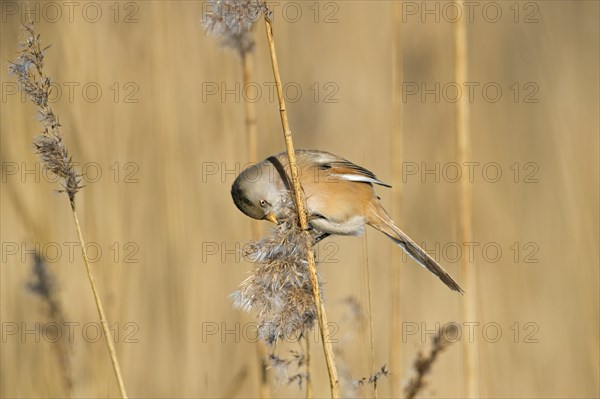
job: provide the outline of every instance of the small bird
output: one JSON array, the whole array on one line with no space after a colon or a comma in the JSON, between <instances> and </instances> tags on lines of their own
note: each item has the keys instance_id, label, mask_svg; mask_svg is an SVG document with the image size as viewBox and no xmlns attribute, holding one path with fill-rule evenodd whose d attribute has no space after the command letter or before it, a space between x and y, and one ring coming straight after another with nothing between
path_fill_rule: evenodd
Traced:
<instances>
[{"instance_id":1,"label":"small bird","mask_svg":"<svg viewBox=\"0 0 600 399\"><path fill-rule=\"evenodd\" d=\"M375 193L373 184L391 187L379 180L372 172L341 157L328 152L313 150L295 150L299 176L306 203L308 220L312 228L327 235L361 235L365 229L365 225L370 225L386 235L405 250L410 256L445 283L452 290L463 293L461 288L442 267L399 228L395 224L380 203L380 199ZM247 168L237 177L232 186L231 193L234 202L238 209L251 218L270 221L277 224L284 216L284 198L292 194L291 179L286 171L289 164L287 153L281 152Z\"/></svg>"}]
</instances>

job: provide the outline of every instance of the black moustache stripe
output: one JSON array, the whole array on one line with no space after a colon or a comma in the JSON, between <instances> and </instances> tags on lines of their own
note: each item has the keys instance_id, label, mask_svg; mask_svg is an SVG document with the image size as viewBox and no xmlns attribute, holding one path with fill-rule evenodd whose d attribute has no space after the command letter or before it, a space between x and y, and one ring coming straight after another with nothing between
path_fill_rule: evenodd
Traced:
<instances>
[{"instance_id":1,"label":"black moustache stripe","mask_svg":"<svg viewBox=\"0 0 600 399\"><path fill-rule=\"evenodd\" d=\"M266 160L272 163L284 183L286 190L290 191L291 186L290 185L289 179L284 167L280 161L279 160L279 159L274 156L271 156Z\"/></svg>"}]
</instances>

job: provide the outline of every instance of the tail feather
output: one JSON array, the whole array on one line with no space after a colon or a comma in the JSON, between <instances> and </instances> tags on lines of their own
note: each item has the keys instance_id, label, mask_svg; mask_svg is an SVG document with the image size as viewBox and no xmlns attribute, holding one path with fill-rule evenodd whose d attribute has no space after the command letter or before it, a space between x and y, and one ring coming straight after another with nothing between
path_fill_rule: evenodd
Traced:
<instances>
[{"instance_id":1,"label":"tail feather","mask_svg":"<svg viewBox=\"0 0 600 399\"><path fill-rule=\"evenodd\" d=\"M369 224L385 234L397 244L402 247L405 252L416 261L436 276L452 290L462 294L465 292L462 289L442 267L428 254L411 239L399 228L395 225L391 219L380 206L378 210L373 210L370 215L375 218Z\"/></svg>"}]
</instances>

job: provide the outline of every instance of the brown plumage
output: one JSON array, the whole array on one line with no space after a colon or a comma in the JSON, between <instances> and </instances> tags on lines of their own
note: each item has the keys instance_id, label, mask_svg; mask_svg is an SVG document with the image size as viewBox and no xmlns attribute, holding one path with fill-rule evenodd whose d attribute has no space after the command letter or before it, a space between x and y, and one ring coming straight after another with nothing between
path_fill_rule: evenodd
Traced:
<instances>
[{"instance_id":1,"label":"brown plumage","mask_svg":"<svg viewBox=\"0 0 600 399\"><path fill-rule=\"evenodd\" d=\"M336 155L327 152L310 150L297 150L296 154L300 180L306 201L309 220L312 227L324 233L342 235L359 235L363 233L366 225L370 225L385 234L404 249L410 256L445 283L450 289L462 293L462 289L438 263L397 227L382 206L374 190L374 184L391 187L376 178L372 172ZM275 222L283 216L282 198L290 195L290 189L287 154L280 153L244 170L233 184L231 192L235 204L245 214L256 219L265 219Z\"/></svg>"}]
</instances>

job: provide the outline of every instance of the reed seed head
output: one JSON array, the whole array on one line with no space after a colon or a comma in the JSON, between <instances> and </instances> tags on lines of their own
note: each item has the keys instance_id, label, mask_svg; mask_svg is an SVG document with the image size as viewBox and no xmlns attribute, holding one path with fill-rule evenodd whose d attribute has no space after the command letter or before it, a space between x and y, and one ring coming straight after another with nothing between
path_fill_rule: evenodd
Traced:
<instances>
[{"instance_id":1,"label":"reed seed head","mask_svg":"<svg viewBox=\"0 0 600 399\"><path fill-rule=\"evenodd\" d=\"M53 173L61 178L63 189L58 191L67 193L71 202L74 203L75 195L83 186L81 184L81 179L76 173L73 164L72 159L69 155L60 135L53 130L47 131L34 138L34 144L37 152L46 168Z\"/></svg>"},{"instance_id":2,"label":"reed seed head","mask_svg":"<svg viewBox=\"0 0 600 399\"><path fill-rule=\"evenodd\" d=\"M51 92L51 79L43 73L44 57L44 52L50 47L42 48L41 44L40 35L35 33L33 24L22 26L27 38L21 44L22 50L16 60L9 65L10 72L17 76L21 89L37 107L41 122L44 128L43 132L34 139L34 145L37 153L46 168L61 179L63 188L60 192L66 192L73 207L76 193L82 188L80 176L75 172L74 166L59 132L60 123L48 103Z\"/></svg>"},{"instance_id":3,"label":"reed seed head","mask_svg":"<svg viewBox=\"0 0 600 399\"><path fill-rule=\"evenodd\" d=\"M203 21L208 33L212 34L219 37L221 41L221 45L225 47L236 49L242 56L247 53L253 51L255 42L250 31L255 24L262 16L270 14L266 3L256 0L212 0L208 2L210 11L206 12L204 16Z\"/></svg>"},{"instance_id":4,"label":"reed seed head","mask_svg":"<svg viewBox=\"0 0 600 399\"><path fill-rule=\"evenodd\" d=\"M246 311L255 310L259 321L258 333L260 337L271 344L280 339L298 339L312 328L315 322L317 315L307 264L307 251L312 249L312 244L305 241L311 239L299 228L297 215L292 200L288 198L284 200L285 217L275 229L272 235L257 242L250 243L246 248L245 257L252 262L260 263L252 275L242 282L238 290L232 294L235 307Z\"/></svg>"}]
</instances>

